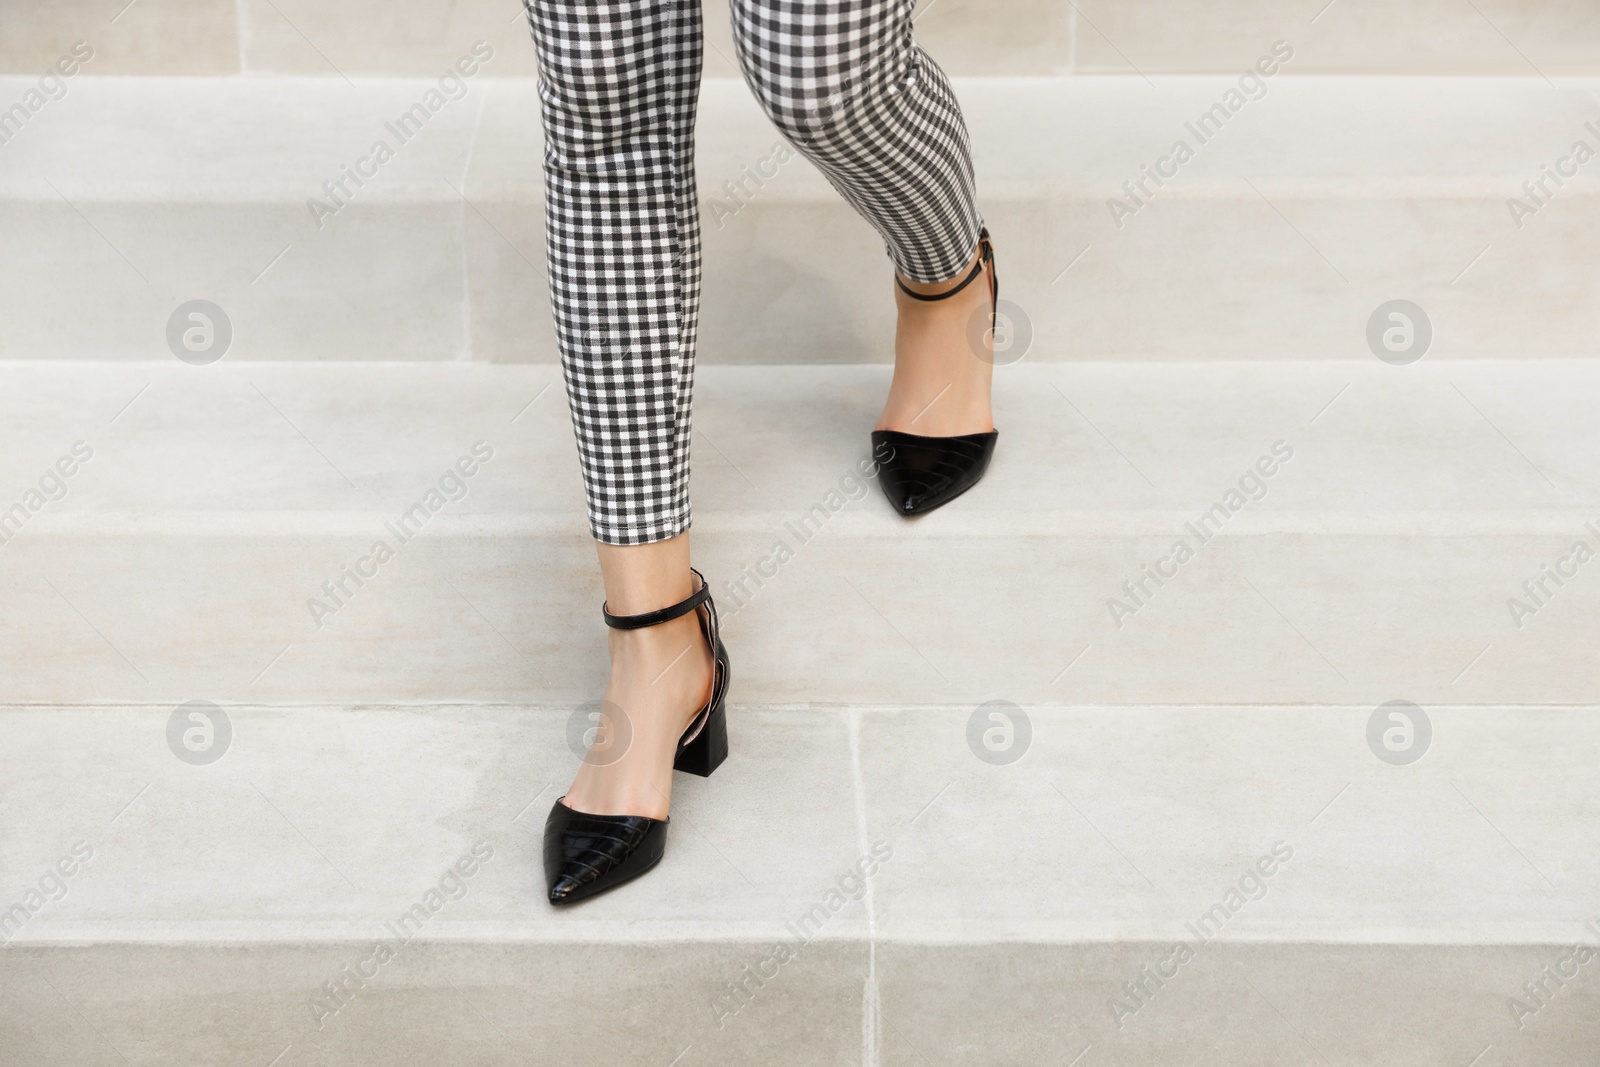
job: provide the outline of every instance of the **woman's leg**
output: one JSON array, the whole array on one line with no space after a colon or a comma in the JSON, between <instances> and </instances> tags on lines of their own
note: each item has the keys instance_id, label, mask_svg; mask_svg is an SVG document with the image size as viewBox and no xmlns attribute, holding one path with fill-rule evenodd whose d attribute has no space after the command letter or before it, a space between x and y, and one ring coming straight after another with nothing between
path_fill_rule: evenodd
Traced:
<instances>
[{"instance_id":1,"label":"woman's leg","mask_svg":"<svg viewBox=\"0 0 1600 1067\"><path fill-rule=\"evenodd\" d=\"M609 609L618 615L646 612L678 602L693 592L688 545L690 414L700 275L699 227L693 161L693 137L702 48L699 0L530 0L527 7L540 62L540 93L546 140L547 252L555 322L584 481L591 532L597 541ZM604 700L611 735L627 739L624 751L587 759L566 799L569 807L595 814L667 815L675 742L706 699L711 677L711 654L692 613L670 623L639 630L610 630L611 674Z\"/></svg>"},{"instance_id":2,"label":"woman's leg","mask_svg":"<svg viewBox=\"0 0 1600 1067\"><path fill-rule=\"evenodd\" d=\"M773 122L880 234L900 275L913 289L932 294L948 288L976 262L980 220L968 135L948 78L912 39L913 0L731 0L733 35L745 78ZM917 302L896 291L898 318L895 377L879 426L936 437L991 431L989 334L976 351L968 327L990 309L988 285L973 285L946 302Z\"/></svg>"},{"instance_id":3,"label":"woman's leg","mask_svg":"<svg viewBox=\"0 0 1600 1067\"><path fill-rule=\"evenodd\" d=\"M540 93L546 137L545 168L548 261L555 323L584 478L592 534L604 544L635 546L678 535L690 524L687 494L690 416L701 263L693 152L694 127L701 65L701 27L698 0L531 0L529 11L540 62Z\"/></svg>"}]
</instances>

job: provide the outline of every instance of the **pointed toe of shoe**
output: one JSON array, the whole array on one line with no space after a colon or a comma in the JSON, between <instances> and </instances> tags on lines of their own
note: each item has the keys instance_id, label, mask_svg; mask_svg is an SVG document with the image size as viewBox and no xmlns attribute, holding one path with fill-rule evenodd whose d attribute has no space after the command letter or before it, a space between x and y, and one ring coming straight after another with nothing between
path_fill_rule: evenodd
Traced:
<instances>
[{"instance_id":1,"label":"pointed toe of shoe","mask_svg":"<svg viewBox=\"0 0 1600 1067\"><path fill-rule=\"evenodd\" d=\"M885 492L891 505L900 515L908 517L918 514L924 505L922 496L901 486L891 488L886 485Z\"/></svg>"},{"instance_id":2,"label":"pointed toe of shoe","mask_svg":"<svg viewBox=\"0 0 1600 1067\"><path fill-rule=\"evenodd\" d=\"M885 478L880 474L884 493L892 508L903 516L910 517L930 509L929 501L931 497L922 487L906 483L902 478Z\"/></svg>"},{"instance_id":3,"label":"pointed toe of shoe","mask_svg":"<svg viewBox=\"0 0 1600 1067\"><path fill-rule=\"evenodd\" d=\"M582 891L585 881L581 874L574 872L560 872L551 880L548 890L548 900L553 905L559 905L572 900L581 899Z\"/></svg>"},{"instance_id":4,"label":"pointed toe of shoe","mask_svg":"<svg viewBox=\"0 0 1600 1067\"><path fill-rule=\"evenodd\" d=\"M548 900L553 905L565 905L579 902L620 885L642 875L658 863L664 851L668 821L628 815L594 815L573 810L557 800L547 820L543 844Z\"/></svg>"},{"instance_id":5,"label":"pointed toe of shoe","mask_svg":"<svg viewBox=\"0 0 1600 1067\"><path fill-rule=\"evenodd\" d=\"M894 431L874 431L871 436L874 454L879 458L879 479L881 488L892 506L901 514L908 517L927 513L951 501L974 486L983 476L991 460L998 437L997 431L948 437L929 437Z\"/></svg>"}]
</instances>

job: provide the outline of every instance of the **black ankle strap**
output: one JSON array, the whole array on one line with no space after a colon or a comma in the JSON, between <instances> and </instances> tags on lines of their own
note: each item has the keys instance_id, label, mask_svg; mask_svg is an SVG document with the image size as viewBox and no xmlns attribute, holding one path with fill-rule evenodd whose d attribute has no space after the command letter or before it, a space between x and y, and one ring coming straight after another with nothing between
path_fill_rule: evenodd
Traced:
<instances>
[{"instance_id":1,"label":"black ankle strap","mask_svg":"<svg viewBox=\"0 0 1600 1067\"><path fill-rule=\"evenodd\" d=\"M700 588L689 597L673 605L655 611L633 615L613 615L603 603L603 614L606 625L612 628L627 630L650 627L676 619L696 609L710 598L709 587L701 573L691 567L691 571L700 581Z\"/></svg>"},{"instance_id":2,"label":"black ankle strap","mask_svg":"<svg viewBox=\"0 0 1600 1067\"><path fill-rule=\"evenodd\" d=\"M982 276L987 266L993 259L993 249L987 229L980 230L978 259L969 273L961 282L952 288L937 294L923 294L910 289L896 273L896 282L904 293L914 299L926 302L934 302L950 298L961 292L973 282Z\"/></svg>"}]
</instances>

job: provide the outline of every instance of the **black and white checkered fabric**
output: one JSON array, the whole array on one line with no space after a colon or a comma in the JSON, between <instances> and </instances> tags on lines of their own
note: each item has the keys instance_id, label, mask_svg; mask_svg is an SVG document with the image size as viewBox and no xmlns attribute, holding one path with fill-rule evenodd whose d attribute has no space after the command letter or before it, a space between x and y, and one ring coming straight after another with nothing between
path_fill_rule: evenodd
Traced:
<instances>
[{"instance_id":1,"label":"black and white checkered fabric","mask_svg":"<svg viewBox=\"0 0 1600 1067\"><path fill-rule=\"evenodd\" d=\"M585 484L591 531L600 542L627 546L669 538L687 529L691 406L701 266L693 139L702 55L700 0L525 0L540 62L540 91L546 135L547 250L556 327ZM913 0L731 0L732 33L746 79L774 123L882 236L897 270L913 281L936 282L954 277L971 257L980 227L967 131L947 77L912 40Z\"/></svg>"}]
</instances>

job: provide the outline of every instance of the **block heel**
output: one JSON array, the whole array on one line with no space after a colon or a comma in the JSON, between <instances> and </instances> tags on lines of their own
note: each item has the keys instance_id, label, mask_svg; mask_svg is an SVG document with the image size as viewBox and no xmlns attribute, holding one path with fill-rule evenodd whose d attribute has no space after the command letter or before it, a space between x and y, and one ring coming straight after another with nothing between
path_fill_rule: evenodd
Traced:
<instances>
[{"instance_id":1,"label":"block heel","mask_svg":"<svg viewBox=\"0 0 1600 1067\"><path fill-rule=\"evenodd\" d=\"M715 698L713 704L704 714L703 723L696 721L700 728L696 733L694 725L680 744L673 769L702 777L709 777L726 759L729 749L726 718L725 699ZM725 679L727 667L726 654L717 643L717 669Z\"/></svg>"}]
</instances>

